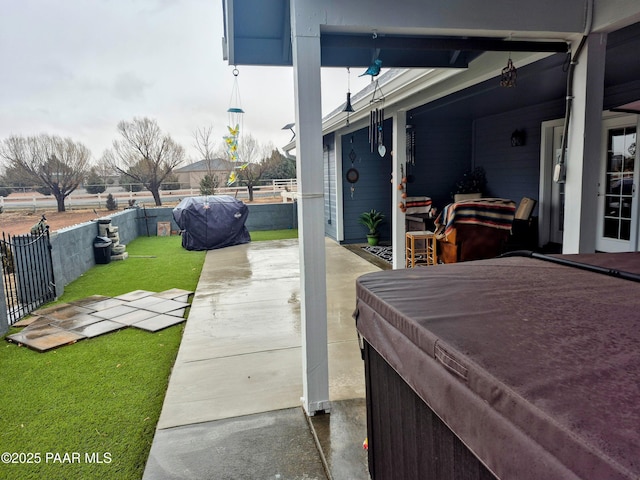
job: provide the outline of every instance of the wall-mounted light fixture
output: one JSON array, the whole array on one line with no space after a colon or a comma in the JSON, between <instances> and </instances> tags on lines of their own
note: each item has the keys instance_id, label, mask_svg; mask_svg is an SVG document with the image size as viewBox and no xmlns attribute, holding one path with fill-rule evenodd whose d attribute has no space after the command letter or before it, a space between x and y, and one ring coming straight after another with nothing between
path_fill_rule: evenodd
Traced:
<instances>
[{"instance_id":1,"label":"wall-mounted light fixture","mask_svg":"<svg viewBox=\"0 0 640 480\"><path fill-rule=\"evenodd\" d=\"M295 130L294 132L293 128L295 125L295 123L290 123L281 128L283 129L281 130L289 130L291 131L293 136L292 137L289 142L293 141L295 139L296 135Z\"/></svg>"},{"instance_id":2,"label":"wall-mounted light fixture","mask_svg":"<svg viewBox=\"0 0 640 480\"><path fill-rule=\"evenodd\" d=\"M524 130L520 130L516 129L511 135L511 146L514 147L524 146L526 141L526 135Z\"/></svg>"}]
</instances>

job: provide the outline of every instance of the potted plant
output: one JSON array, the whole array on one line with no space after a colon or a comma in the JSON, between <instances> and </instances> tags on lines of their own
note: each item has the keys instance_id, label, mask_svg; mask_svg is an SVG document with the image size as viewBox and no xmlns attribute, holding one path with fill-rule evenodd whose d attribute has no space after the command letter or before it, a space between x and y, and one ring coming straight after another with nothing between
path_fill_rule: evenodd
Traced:
<instances>
[{"instance_id":1,"label":"potted plant","mask_svg":"<svg viewBox=\"0 0 640 480\"><path fill-rule=\"evenodd\" d=\"M456 183L453 197L455 202L475 198L481 198L484 193L485 193L487 182L485 170L481 167L476 167L476 168L465 173L460 180Z\"/></svg>"},{"instance_id":2,"label":"potted plant","mask_svg":"<svg viewBox=\"0 0 640 480\"><path fill-rule=\"evenodd\" d=\"M378 244L379 233L378 233L377 229L380 224L384 219L384 214L375 210L376 209L371 209L370 211L362 213L359 218L359 222L363 225L368 228L367 239L369 245L374 246Z\"/></svg>"}]
</instances>

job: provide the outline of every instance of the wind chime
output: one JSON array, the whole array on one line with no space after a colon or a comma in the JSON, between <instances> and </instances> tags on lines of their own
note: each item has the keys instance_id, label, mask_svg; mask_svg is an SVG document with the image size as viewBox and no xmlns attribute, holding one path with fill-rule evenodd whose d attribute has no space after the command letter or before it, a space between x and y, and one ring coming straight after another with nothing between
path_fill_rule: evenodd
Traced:
<instances>
[{"instance_id":1,"label":"wind chime","mask_svg":"<svg viewBox=\"0 0 640 480\"><path fill-rule=\"evenodd\" d=\"M342 112L346 112L347 116L346 117L346 126L349 126L349 114L354 112L354 110L351 103L350 80L350 69L351 68L347 67L348 82L348 86L345 106L342 111Z\"/></svg>"},{"instance_id":2,"label":"wind chime","mask_svg":"<svg viewBox=\"0 0 640 480\"><path fill-rule=\"evenodd\" d=\"M377 151L380 156L384 157L386 153L386 148L384 144L384 96L378 84L378 79L375 82L374 91L370 103L375 106L370 113L369 136L369 140L371 153Z\"/></svg>"},{"instance_id":3,"label":"wind chime","mask_svg":"<svg viewBox=\"0 0 640 480\"><path fill-rule=\"evenodd\" d=\"M241 159L239 158L238 147L240 132L242 128L242 119L245 112L241 107L241 103L238 82L239 71L235 67L233 71L234 81L230 101L230 105L228 109L228 135L223 137L230 160L234 163L234 170L231 171L227 183L228 186L233 185L238 179L238 175L237 170L243 170L247 168L248 164L241 164Z\"/></svg>"},{"instance_id":4,"label":"wind chime","mask_svg":"<svg viewBox=\"0 0 640 480\"><path fill-rule=\"evenodd\" d=\"M406 159L407 179L410 184L413 180L413 170L415 166L415 130L413 125L408 124L405 129L406 134L405 138L406 144Z\"/></svg>"},{"instance_id":5,"label":"wind chime","mask_svg":"<svg viewBox=\"0 0 640 480\"><path fill-rule=\"evenodd\" d=\"M371 153L377 151L380 156L384 157L386 153L386 148L384 144L384 96L376 78L372 96L370 103L375 107L370 111L369 140ZM381 51L377 47L376 40L378 36L375 30L372 37L373 43L373 61L367 69L360 77L367 75L371 76L371 81L381 73L382 61L379 57Z\"/></svg>"}]
</instances>

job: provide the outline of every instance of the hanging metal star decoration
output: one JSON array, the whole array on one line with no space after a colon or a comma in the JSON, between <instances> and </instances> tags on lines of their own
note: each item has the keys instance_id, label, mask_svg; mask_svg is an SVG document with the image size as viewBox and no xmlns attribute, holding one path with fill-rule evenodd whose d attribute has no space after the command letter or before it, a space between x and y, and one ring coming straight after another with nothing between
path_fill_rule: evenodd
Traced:
<instances>
[{"instance_id":1,"label":"hanging metal star decoration","mask_svg":"<svg viewBox=\"0 0 640 480\"><path fill-rule=\"evenodd\" d=\"M501 75L500 86L503 87L515 87L517 78L517 70L514 66L512 61L509 56L508 62L506 67L502 69Z\"/></svg>"}]
</instances>

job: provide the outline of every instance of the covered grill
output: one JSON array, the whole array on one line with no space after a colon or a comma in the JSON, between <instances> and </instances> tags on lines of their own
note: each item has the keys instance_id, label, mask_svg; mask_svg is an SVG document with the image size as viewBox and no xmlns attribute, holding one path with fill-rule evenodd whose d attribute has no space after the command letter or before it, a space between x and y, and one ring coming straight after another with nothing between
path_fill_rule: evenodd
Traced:
<instances>
[{"instance_id":1,"label":"covered grill","mask_svg":"<svg viewBox=\"0 0 640 480\"><path fill-rule=\"evenodd\" d=\"M245 224L249 212L246 204L230 196L222 195L211 196L189 197L182 200L173 210L173 216L182 232L182 246L188 250L207 250L248 243L251 239Z\"/></svg>"}]
</instances>

